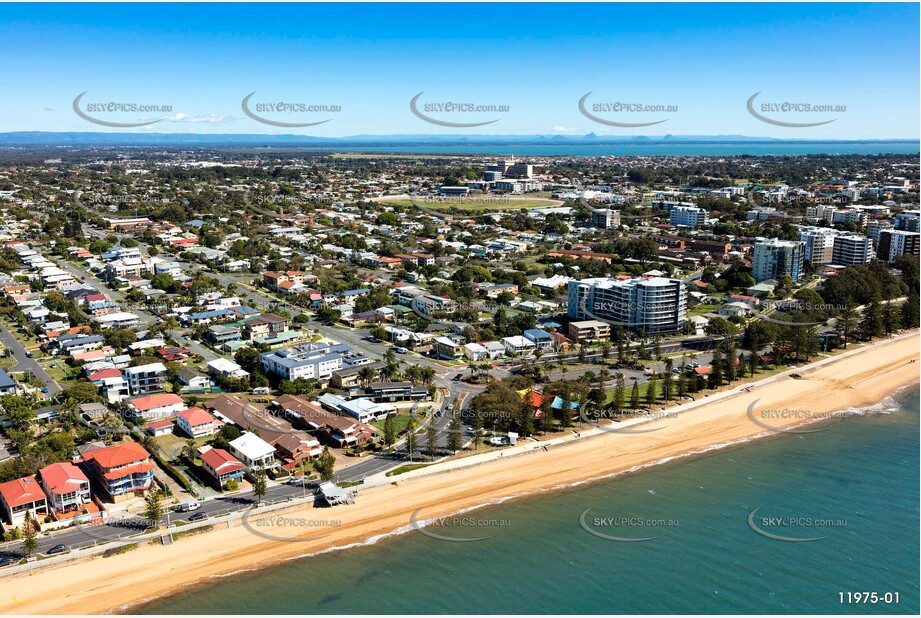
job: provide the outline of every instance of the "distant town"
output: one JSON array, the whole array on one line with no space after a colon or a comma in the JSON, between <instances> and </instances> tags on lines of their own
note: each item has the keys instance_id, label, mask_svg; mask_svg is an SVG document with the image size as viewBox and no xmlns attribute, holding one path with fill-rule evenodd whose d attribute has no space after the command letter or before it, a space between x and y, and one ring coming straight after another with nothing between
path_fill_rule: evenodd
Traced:
<instances>
[{"instance_id":1,"label":"distant town","mask_svg":"<svg viewBox=\"0 0 921 618\"><path fill-rule=\"evenodd\" d=\"M0 150L0 567L11 567L124 536L128 521L139 532L176 529L260 504L314 493L329 505L355 499L364 484L453 460L580 432L588 425L617 426L719 390L919 325L919 168L917 156L517 157L344 153L242 148L108 148L102 146Z\"/></svg>"}]
</instances>

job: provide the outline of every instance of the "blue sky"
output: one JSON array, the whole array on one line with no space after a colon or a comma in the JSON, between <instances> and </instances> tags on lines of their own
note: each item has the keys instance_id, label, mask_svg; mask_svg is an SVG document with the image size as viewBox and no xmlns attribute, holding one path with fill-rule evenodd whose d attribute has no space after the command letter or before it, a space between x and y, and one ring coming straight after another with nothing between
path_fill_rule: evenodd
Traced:
<instances>
[{"instance_id":1,"label":"blue sky","mask_svg":"<svg viewBox=\"0 0 921 618\"><path fill-rule=\"evenodd\" d=\"M385 4L273 5L262 4L0 5L0 57L4 58L0 131L129 131L219 133L288 133L323 136L367 134L516 134L683 135L720 134L821 139L918 138L919 133L919 8L918 4L485 4ZM169 113L100 112L92 116L113 121L167 120L139 129L108 129L79 118L72 109L73 98L85 91L81 104L114 102L171 105ZM331 120L323 125L290 129L259 123L241 112L241 99L255 90L252 105L273 101L342 106L340 112L260 113L263 118L291 122ZM409 100L424 90L418 106L445 101L508 106L508 111L487 113L429 112L428 117L452 122L499 121L476 128L449 128L427 123L411 113ZM818 127L788 128L759 121L746 111L746 101L758 90L757 108L768 118L796 122L836 121ZM847 106L844 112L781 112L759 105L786 102ZM591 106L613 101L678 107L669 113L609 111ZM578 109L579 98L590 92L587 106L600 118L618 122L668 121L645 128L612 127L586 118Z\"/></svg>"}]
</instances>

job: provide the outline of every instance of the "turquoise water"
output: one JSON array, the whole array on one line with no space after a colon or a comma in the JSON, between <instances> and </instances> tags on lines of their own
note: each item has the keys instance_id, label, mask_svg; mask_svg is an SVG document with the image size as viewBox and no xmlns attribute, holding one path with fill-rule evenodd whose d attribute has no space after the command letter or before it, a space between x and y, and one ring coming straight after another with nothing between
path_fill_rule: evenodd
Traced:
<instances>
[{"instance_id":1,"label":"turquoise water","mask_svg":"<svg viewBox=\"0 0 921 618\"><path fill-rule=\"evenodd\" d=\"M919 399L916 387L896 400L887 400L873 413L832 422L827 430L806 435L776 437L587 486L565 489L478 510L467 515L489 521L479 527L444 526L426 528L451 538L493 536L480 542L450 542L413 532L379 541L374 545L294 561L262 571L242 573L136 609L138 613L184 614L191 613L317 614L560 613L886 613L917 614L919 610ZM841 605L839 592L899 592L899 605ZM813 542L784 542L760 536L748 526L749 513L758 507L755 526L774 534L791 538L827 537ZM595 517L639 517L670 525L611 527ZM791 525L777 526L760 518L783 516L828 520L820 526ZM580 516L587 508L586 528L610 536L658 539L642 542L613 541L590 534L580 524Z\"/></svg>"},{"instance_id":2,"label":"turquoise water","mask_svg":"<svg viewBox=\"0 0 921 618\"><path fill-rule=\"evenodd\" d=\"M465 155L485 154L491 155L544 156L686 156L787 155L824 154L838 155L857 154L863 155L882 154L916 154L920 151L918 142L764 142L742 143L727 142L723 143L658 143L604 144L543 144L539 145L445 144L368 146L354 145L307 147L301 149L322 151L384 153L429 153Z\"/></svg>"}]
</instances>

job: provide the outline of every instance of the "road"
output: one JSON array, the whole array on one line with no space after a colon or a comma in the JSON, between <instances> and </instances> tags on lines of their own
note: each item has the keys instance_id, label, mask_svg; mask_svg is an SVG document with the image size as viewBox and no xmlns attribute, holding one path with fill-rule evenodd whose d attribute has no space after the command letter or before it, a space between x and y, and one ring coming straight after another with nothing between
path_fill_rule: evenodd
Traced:
<instances>
[{"instance_id":1,"label":"road","mask_svg":"<svg viewBox=\"0 0 921 618\"><path fill-rule=\"evenodd\" d=\"M62 543L70 550L123 539L129 543L128 537L142 533L148 527L146 521L137 516L120 518L111 517L106 524L90 526L77 526L39 537L39 546L35 553L44 553L54 546ZM253 503L251 492L246 492L237 496L222 496L200 502L201 508L193 512L181 513L170 511L164 518L169 521L187 520L197 513L203 513L211 517L225 513L242 511L251 507ZM311 490L296 486L276 485L268 488L264 501L272 502L307 495ZM22 540L0 543L0 559L8 557L23 558Z\"/></svg>"},{"instance_id":2,"label":"road","mask_svg":"<svg viewBox=\"0 0 921 618\"><path fill-rule=\"evenodd\" d=\"M101 293L108 295L120 305L123 310L137 314L143 322L149 326L162 321L159 317L152 314L144 308L138 306L125 298L121 292L109 289L89 270L74 265L60 258L58 262L59 266L68 271L78 279ZM186 336L178 330L171 330L166 333L174 339L179 346L185 347L205 359L206 363L219 357L216 354L198 342Z\"/></svg>"},{"instance_id":3,"label":"road","mask_svg":"<svg viewBox=\"0 0 921 618\"><path fill-rule=\"evenodd\" d=\"M52 379L36 360L27 356L27 351L13 334L9 331L5 325L0 324L0 340L7 349L10 350L14 357L19 362L7 371L19 371L30 372L38 378L45 382L49 395L53 395L59 393L62 389L60 385Z\"/></svg>"}]
</instances>

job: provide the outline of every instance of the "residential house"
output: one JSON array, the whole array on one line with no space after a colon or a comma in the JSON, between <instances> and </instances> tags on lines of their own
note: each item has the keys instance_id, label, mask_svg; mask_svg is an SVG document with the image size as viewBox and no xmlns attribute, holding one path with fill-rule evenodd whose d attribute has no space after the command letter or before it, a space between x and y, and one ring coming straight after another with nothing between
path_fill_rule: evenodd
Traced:
<instances>
[{"instance_id":1,"label":"residential house","mask_svg":"<svg viewBox=\"0 0 921 618\"><path fill-rule=\"evenodd\" d=\"M262 468L270 469L278 465L275 458L275 448L255 434L248 432L243 432L241 436L230 442L230 450L231 454L238 458L245 466L251 470Z\"/></svg>"},{"instance_id":2,"label":"residential house","mask_svg":"<svg viewBox=\"0 0 921 618\"><path fill-rule=\"evenodd\" d=\"M228 481L233 480L237 482L243 479L244 469L244 465L226 450L218 448L213 448L208 450L201 455L202 466L205 470L218 484L222 488L226 487Z\"/></svg>"},{"instance_id":3,"label":"residential house","mask_svg":"<svg viewBox=\"0 0 921 618\"><path fill-rule=\"evenodd\" d=\"M139 444L132 441L125 441L109 446L88 451L83 453L84 466L90 477L98 483L113 500L134 496L143 496L153 483L155 465L150 460L150 454Z\"/></svg>"},{"instance_id":4,"label":"residential house","mask_svg":"<svg viewBox=\"0 0 921 618\"><path fill-rule=\"evenodd\" d=\"M180 411L186 409L184 402L179 396L171 393L161 393L157 394L149 395L133 398L128 402L134 416L142 418L149 421L172 417Z\"/></svg>"},{"instance_id":5,"label":"residential house","mask_svg":"<svg viewBox=\"0 0 921 618\"><path fill-rule=\"evenodd\" d=\"M176 415L176 423L181 430L189 436L193 438L198 438L211 435L219 431L223 423L215 418L203 409L197 407L179 411Z\"/></svg>"},{"instance_id":6,"label":"residential house","mask_svg":"<svg viewBox=\"0 0 921 618\"><path fill-rule=\"evenodd\" d=\"M167 376L167 370L164 364L158 362L133 367L129 367L124 370L123 375L128 383L132 395L139 395L155 392L163 390L163 385Z\"/></svg>"},{"instance_id":7,"label":"residential house","mask_svg":"<svg viewBox=\"0 0 921 618\"><path fill-rule=\"evenodd\" d=\"M28 476L0 483L0 511L4 515L4 520L14 528L19 527L23 524L27 512L31 513L34 520L40 522L48 513L48 507L47 498L34 476Z\"/></svg>"},{"instance_id":8,"label":"residential house","mask_svg":"<svg viewBox=\"0 0 921 618\"><path fill-rule=\"evenodd\" d=\"M39 470L40 481L52 510L61 513L81 510L84 505L91 502L90 481L78 467L69 463L53 463Z\"/></svg>"}]
</instances>

